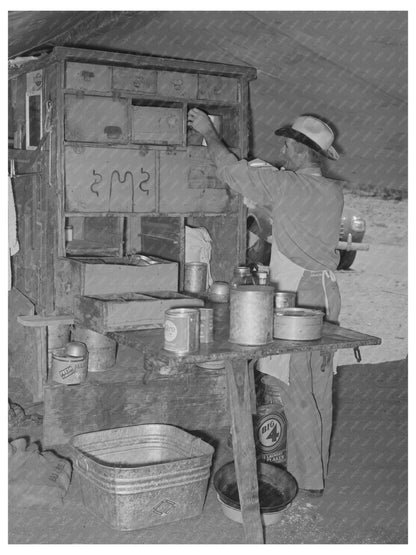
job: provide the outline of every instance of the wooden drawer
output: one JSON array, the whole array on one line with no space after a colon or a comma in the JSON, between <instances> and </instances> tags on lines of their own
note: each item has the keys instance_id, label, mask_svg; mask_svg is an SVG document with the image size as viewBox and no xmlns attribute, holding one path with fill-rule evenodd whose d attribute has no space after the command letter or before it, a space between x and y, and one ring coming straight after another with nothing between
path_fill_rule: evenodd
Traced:
<instances>
[{"instance_id":1,"label":"wooden drawer","mask_svg":"<svg viewBox=\"0 0 416 555\"><path fill-rule=\"evenodd\" d=\"M115 294L136 292L145 293L149 291L178 291L178 263L152 257L157 263L144 266L140 266L130 263L127 257L76 257L68 259L70 266L70 271L66 270L67 280L78 290L73 290L73 295L98 295Z\"/></svg>"},{"instance_id":2,"label":"wooden drawer","mask_svg":"<svg viewBox=\"0 0 416 555\"><path fill-rule=\"evenodd\" d=\"M197 95L197 75L195 74L176 72L169 72L159 71L157 78L157 93L163 96L186 98L196 99Z\"/></svg>"},{"instance_id":3,"label":"wooden drawer","mask_svg":"<svg viewBox=\"0 0 416 555\"><path fill-rule=\"evenodd\" d=\"M238 83L236 79L227 77L220 76L199 74L198 77L198 99L215 100L236 103L238 100Z\"/></svg>"},{"instance_id":4,"label":"wooden drawer","mask_svg":"<svg viewBox=\"0 0 416 555\"><path fill-rule=\"evenodd\" d=\"M215 175L215 166L210 159L206 148L189 147L187 152L160 153L160 212L164 213L209 212L222 212L230 210L229 196Z\"/></svg>"},{"instance_id":5,"label":"wooden drawer","mask_svg":"<svg viewBox=\"0 0 416 555\"><path fill-rule=\"evenodd\" d=\"M81 296L76 303L75 314L76 321L83 326L103 334L112 331L124 331L138 329L162 328L164 323L165 311L170 308L179 307L203 307L204 301L172 291L150 292L146 294L136 293L129 293L114 295Z\"/></svg>"},{"instance_id":6,"label":"wooden drawer","mask_svg":"<svg viewBox=\"0 0 416 555\"><path fill-rule=\"evenodd\" d=\"M150 70L131 68L113 67L112 85L113 89L145 94L155 94L157 85L157 72L154 70Z\"/></svg>"},{"instance_id":7,"label":"wooden drawer","mask_svg":"<svg viewBox=\"0 0 416 555\"><path fill-rule=\"evenodd\" d=\"M183 109L177 108L140 106L132 106L132 138L133 142L153 144L183 144Z\"/></svg>"},{"instance_id":8,"label":"wooden drawer","mask_svg":"<svg viewBox=\"0 0 416 555\"><path fill-rule=\"evenodd\" d=\"M71 62L67 62L66 67L66 88L70 88L82 90L95 91L111 91L111 69L109 66L94 64Z\"/></svg>"},{"instance_id":9,"label":"wooden drawer","mask_svg":"<svg viewBox=\"0 0 416 555\"><path fill-rule=\"evenodd\" d=\"M87 96L65 95L65 137L66 141L88 142L113 143L126 143L128 138L128 104L126 99L115 99L106 97Z\"/></svg>"},{"instance_id":10,"label":"wooden drawer","mask_svg":"<svg viewBox=\"0 0 416 555\"><path fill-rule=\"evenodd\" d=\"M156 159L154 151L139 151L125 148L121 149L91 147L75 148L66 146L65 154L66 211L71 212L124 212L147 213L155 211L156 207Z\"/></svg>"}]
</instances>

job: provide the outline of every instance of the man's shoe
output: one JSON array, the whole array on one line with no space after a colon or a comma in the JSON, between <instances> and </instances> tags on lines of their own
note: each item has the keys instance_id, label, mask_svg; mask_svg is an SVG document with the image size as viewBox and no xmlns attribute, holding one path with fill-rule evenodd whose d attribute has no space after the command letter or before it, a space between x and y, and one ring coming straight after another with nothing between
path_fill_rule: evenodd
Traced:
<instances>
[{"instance_id":1,"label":"man's shoe","mask_svg":"<svg viewBox=\"0 0 416 555\"><path fill-rule=\"evenodd\" d=\"M299 488L299 492L309 497L322 497L324 492L324 489L303 489Z\"/></svg>"}]
</instances>

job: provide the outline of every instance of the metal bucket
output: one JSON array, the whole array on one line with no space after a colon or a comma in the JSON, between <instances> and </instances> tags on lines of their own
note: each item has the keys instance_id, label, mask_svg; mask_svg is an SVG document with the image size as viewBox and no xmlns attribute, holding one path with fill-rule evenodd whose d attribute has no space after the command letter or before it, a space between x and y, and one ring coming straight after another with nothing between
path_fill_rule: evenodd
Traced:
<instances>
[{"instance_id":1,"label":"metal bucket","mask_svg":"<svg viewBox=\"0 0 416 555\"><path fill-rule=\"evenodd\" d=\"M67 385L72 385L79 384L85 381L86 379L88 367L88 360L86 355L82 356L70 356L65 353L65 348L60 348L52 352L52 359L50 375L52 381Z\"/></svg>"},{"instance_id":2,"label":"metal bucket","mask_svg":"<svg viewBox=\"0 0 416 555\"><path fill-rule=\"evenodd\" d=\"M230 304L230 333L229 342L245 345L261 345L266 344L272 341L273 331L273 298L274 288L270 286L254 285L243 285L231 289Z\"/></svg>"},{"instance_id":3,"label":"metal bucket","mask_svg":"<svg viewBox=\"0 0 416 555\"><path fill-rule=\"evenodd\" d=\"M206 292L207 276L207 271L208 267L206 263L200 262L189 262L185 264L184 287L184 291L190 293L202 294Z\"/></svg>"},{"instance_id":4,"label":"metal bucket","mask_svg":"<svg viewBox=\"0 0 416 555\"><path fill-rule=\"evenodd\" d=\"M86 508L108 523L111 527L121 530L133 530L155 526L196 516L202 513L206 493L214 448L202 440L174 426L161 424L147 424L80 434L71 439L71 445L75 452L74 468L79 475L83 502Z\"/></svg>"},{"instance_id":5,"label":"metal bucket","mask_svg":"<svg viewBox=\"0 0 416 555\"><path fill-rule=\"evenodd\" d=\"M114 340L104 335L89 329L78 327L75 328L72 334L72 340L81 342L86 344L88 349L88 368L89 372L101 372L107 370L115 365L116 357L117 342Z\"/></svg>"},{"instance_id":6,"label":"metal bucket","mask_svg":"<svg viewBox=\"0 0 416 555\"><path fill-rule=\"evenodd\" d=\"M165 311L164 334L164 348L179 355L198 351L199 347L199 310L196 308L173 308Z\"/></svg>"},{"instance_id":7,"label":"metal bucket","mask_svg":"<svg viewBox=\"0 0 416 555\"><path fill-rule=\"evenodd\" d=\"M285 308L296 307L296 292L284 291L279 291L274 293L274 307L278 309Z\"/></svg>"},{"instance_id":8,"label":"metal bucket","mask_svg":"<svg viewBox=\"0 0 416 555\"><path fill-rule=\"evenodd\" d=\"M324 315L323 311L301 308L292 308L275 310L274 314L273 335L276 339L295 340L313 340L320 339L322 335L323 319Z\"/></svg>"}]
</instances>

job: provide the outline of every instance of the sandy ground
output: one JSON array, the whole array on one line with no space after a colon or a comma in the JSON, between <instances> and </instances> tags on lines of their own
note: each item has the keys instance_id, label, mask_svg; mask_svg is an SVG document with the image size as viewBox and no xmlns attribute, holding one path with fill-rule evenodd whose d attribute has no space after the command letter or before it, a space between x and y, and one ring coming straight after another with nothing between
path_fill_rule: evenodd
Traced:
<instances>
[{"instance_id":1,"label":"sandy ground","mask_svg":"<svg viewBox=\"0 0 416 555\"><path fill-rule=\"evenodd\" d=\"M366 219L367 227L364 241L370 245L369 251L359 251L350 270L336 272L342 298L341 325L365 333L382 338L382 345L361 347L361 355L364 363L372 363L399 360L405 358L408 352L407 336L408 316L408 288L407 243L408 201L387 200L345 193L345 206L354 208ZM355 363L353 351L340 351L338 365Z\"/></svg>"}]
</instances>

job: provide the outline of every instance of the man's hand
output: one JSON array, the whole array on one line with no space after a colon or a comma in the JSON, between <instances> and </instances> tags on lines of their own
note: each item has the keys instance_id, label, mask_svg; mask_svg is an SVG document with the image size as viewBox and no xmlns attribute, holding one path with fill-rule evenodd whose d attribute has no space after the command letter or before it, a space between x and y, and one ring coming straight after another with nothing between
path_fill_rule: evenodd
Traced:
<instances>
[{"instance_id":1,"label":"man's hand","mask_svg":"<svg viewBox=\"0 0 416 555\"><path fill-rule=\"evenodd\" d=\"M197 108L192 108L188 113L188 125L205 137L212 135L212 133L217 134L215 129L210 119L206 113L201 110Z\"/></svg>"}]
</instances>

